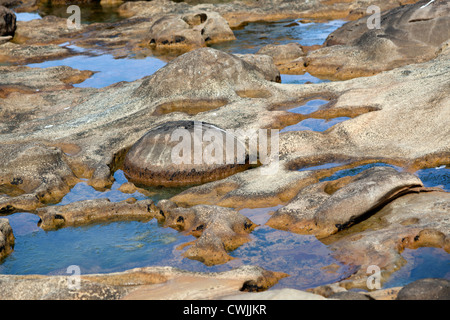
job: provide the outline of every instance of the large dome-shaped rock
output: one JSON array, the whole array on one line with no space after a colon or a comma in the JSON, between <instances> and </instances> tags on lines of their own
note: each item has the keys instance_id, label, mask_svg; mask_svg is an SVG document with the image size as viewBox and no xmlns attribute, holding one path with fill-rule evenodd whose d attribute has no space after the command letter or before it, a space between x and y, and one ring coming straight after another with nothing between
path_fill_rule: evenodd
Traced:
<instances>
[{"instance_id":1,"label":"large dome-shaped rock","mask_svg":"<svg viewBox=\"0 0 450 320\"><path fill-rule=\"evenodd\" d=\"M161 125L149 131L133 145L126 155L123 167L124 172L131 181L138 184L153 186L180 186L198 184L221 179L244 170L249 166L245 156L241 158L237 157L234 149L227 148L227 142L245 149L245 146L232 134L209 123L189 121L173 121Z\"/></svg>"},{"instance_id":2,"label":"large dome-shaped rock","mask_svg":"<svg viewBox=\"0 0 450 320\"><path fill-rule=\"evenodd\" d=\"M1 6L0 7L0 37L5 36L14 36L14 35L16 28L16 17L13 11L10 10L5 7Z\"/></svg>"},{"instance_id":3,"label":"large dome-shaped rock","mask_svg":"<svg viewBox=\"0 0 450 320\"><path fill-rule=\"evenodd\" d=\"M331 34L325 42L325 47L311 52L305 59L306 69L310 74L341 79L345 79L372 75L386 70L390 70L404 65L426 61L436 57L438 50L442 44L450 38L450 2L443 0L437 0L433 2L423 0L413 4L393 9L382 14L380 20L380 28L369 29L373 18L369 15L356 21L349 22Z\"/></svg>"},{"instance_id":4,"label":"large dome-shaped rock","mask_svg":"<svg viewBox=\"0 0 450 320\"><path fill-rule=\"evenodd\" d=\"M273 59L243 59L234 55L210 48L202 48L184 54L173 60L154 74L143 81L140 87L136 89L135 95L141 98L154 100L159 99L166 99L170 101L210 101L229 100L237 97L237 92L259 89L264 90L267 80L276 82L280 80L280 74L271 72L275 68L262 67L257 64L264 63L273 64Z\"/></svg>"}]
</instances>

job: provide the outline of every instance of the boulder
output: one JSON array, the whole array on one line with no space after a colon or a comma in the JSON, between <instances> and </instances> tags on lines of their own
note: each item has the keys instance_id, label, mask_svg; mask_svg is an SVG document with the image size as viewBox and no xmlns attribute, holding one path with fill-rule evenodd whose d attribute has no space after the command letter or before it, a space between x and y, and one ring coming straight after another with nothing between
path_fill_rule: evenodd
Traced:
<instances>
[{"instance_id":1,"label":"boulder","mask_svg":"<svg viewBox=\"0 0 450 320\"><path fill-rule=\"evenodd\" d=\"M16 29L16 17L13 11L3 6L0 6L0 37L5 36L14 36Z\"/></svg>"},{"instance_id":2,"label":"boulder","mask_svg":"<svg viewBox=\"0 0 450 320\"><path fill-rule=\"evenodd\" d=\"M204 47L208 44L226 41L234 40L235 38L233 31L229 27L225 19L215 12L191 12L193 13L181 14L165 15L155 21L150 28L148 37L149 45L158 49L177 48L188 50Z\"/></svg>"},{"instance_id":3,"label":"boulder","mask_svg":"<svg viewBox=\"0 0 450 320\"><path fill-rule=\"evenodd\" d=\"M245 145L238 140L232 133L228 133L224 130L208 123L191 121L172 121L159 126L149 131L133 145L126 155L123 166L124 173L132 182L149 186L164 186L169 187L199 184L224 178L235 173L246 169L249 165L245 155L240 161L235 153L234 148L226 150L226 142L230 142L235 146L239 146L245 151ZM232 156L228 160L227 156Z\"/></svg>"},{"instance_id":4,"label":"boulder","mask_svg":"<svg viewBox=\"0 0 450 320\"><path fill-rule=\"evenodd\" d=\"M150 77L146 78L135 92L136 96L146 99L170 99L194 106L199 103L213 103L216 109L219 102L223 105L228 101L236 97L236 92L243 92L247 90L259 88L264 89L265 80L279 82L279 73L274 73L272 68L263 67L249 63L249 59L244 60L234 55L210 48L202 48L184 54L173 60ZM269 75L264 72L270 70ZM270 59L264 62L271 63Z\"/></svg>"},{"instance_id":5,"label":"boulder","mask_svg":"<svg viewBox=\"0 0 450 320\"><path fill-rule=\"evenodd\" d=\"M49 230L72 226L77 226L101 222L105 222L129 220L142 220L144 221L151 220L158 212L152 200L143 200L135 202L126 200L121 202L110 202L109 199L96 199L92 200L88 200L75 202L64 206L51 206L37 209L36 213L40 216L40 220L38 224L43 230Z\"/></svg>"},{"instance_id":6,"label":"boulder","mask_svg":"<svg viewBox=\"0 0 450 320\"><path fill-rule=\"evenodd\" d=\"M40 143L23 143L21 144L4 144L0 145L0 186L8 193L14 196L25 194L34 194L42 203L55 202L61 200L64 195L69 192L71 186L79 181L65 161L65 157L61 149L54 147L48 147Z\"/></svg>"},{"instance_id":7,"label":"boulder","mask_svg":"<svg viewBox=\"0 0 450 320\"><path fill-rule=\"evenodd\" d=\"M423 0L416 3L389 10L381 15L380 29L368 29L368 23L369 15L356 21L349 22L334 32L330 34L323 48L310 52L305 59L306 71L316 76L340 79L346 79L364 76L369 76L387 70L393 69L404 65L426 61L436 57L438 50L442 44L450 38L450 2L443 0L437 0L425 6L429 1Z\"/></svg>"},{"instance_id":8,"label":"boulder","mask_svg":"<svg viewBox=\"0 0 450 320\"><path fill-rule=\"evenodd\" d=\"M427 278L425 279L420 279L408 284L401 289L398 294L396 300L450 300L450 281L446 279Z\"/></svg>"},{"instance_id":9,"label":"boulder","mask_svg":"<svg viewBox=\"0 0 450 320\"><path fill-rule=\"evenodd\" d=\"M9 220L4 218L0 218L0 260L8 255L13 251L15 239L13 233L13 231L9 223Z\"/></svg>"},{"instance_id":10,"label":"boulder","mask_svg":"<svg viewBox=\"0 0 450 320\"><path fill-rule=\"evenodd\" d=\"M294 199L285 206L279 209L266 224L272 227L308 234L312 233L319 237L324 237L344 229L365 218L364 215L370 214L387 203L403 194L410 192L415 188L423 186L419 178L406 172L400 172L390 167L373 167L350 179L342 178L345 182L338 181L324 182L309 186L301 190Z\"/></svg>"},{"instance_id":11,"label":"boulder","mask_svg":"<svg viewBox=\"0 0 450 320\"><path fill-rule=\"evenodd\" d=\"M164 218L164 225L187 233L195 236L199 238L192 243L189 243L190 247L184 252L184 256L191 259L198 260L209 266L218 264L222 264L232 259L227 253L233 250L250 240L248 235L256 226L253 222L233 209L216 206L199 205L188 208L183 208L179 207L169 200L162 200L158 204Z\"/></svg>"}]
</instances>

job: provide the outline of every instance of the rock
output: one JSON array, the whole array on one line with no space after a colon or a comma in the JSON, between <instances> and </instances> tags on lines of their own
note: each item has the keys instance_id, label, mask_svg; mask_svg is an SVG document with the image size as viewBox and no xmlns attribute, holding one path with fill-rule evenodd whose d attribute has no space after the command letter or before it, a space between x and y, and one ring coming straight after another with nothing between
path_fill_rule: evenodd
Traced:
<instances>
[{"instance_id":1,"label":"rock","mask_svg":"<svg viewBox=\"0 0 450 320\"><path fill-rule=\"evenodd\" d=\"M17 194L12 190L8 188L8 190L4 190L5 186L0 187L1 192L8 192L12 193L12 196L0 195L0 214L9 214L20 211L26 211L30 212L35 210L43 205L39 200L39 196L32 194L20 194L23 192L19 190L14 190L19 193Z\"/></svg>"},{"instance_id":2,"label":"rock","mask_svg":"<svg viewBox=\"0 0 450 320\"><path fill-rule=\"evenodd\" d=\"M327 299L319 295L307 292L294 289L285 288L283 289L278 289L262 292L252 293L248 293L236 295L229 296L221 298L221 300L325 300Z\"/></svg>"},{"instance_id":3,"label":"rock","mask_svg":"<svg viewBox=\"0 0 450 320\"><path fill-rule=\"evenodd\" d=\"M198 239L184 252L184 256L191 259L198 260L209 266L224 263L232 259L227 253L233 250L250 240L248 235L256 226L253 222L233 209L216 206L212 206L200 205L189 208L180 208L168 200L161 200L158 204L164 218L164 225L187 233L196 236Z\"/></svg>"},{"instance_id":4,"label":"rock","mask_svg":"<svg viewBox=\"0 0 450 320\"><path fill-rule=\"evenodd\" d=\"M223 104L237 96L236 92L242 92L259 87L264 91L264 82L270 75L262 73L269 69L253 65L234 55L210 48L202 48L184 54L168 63L165 67L143 81L140 87L136 90L135 95L143 98L150 97L154 99L168 98L188 104L193 108L198 104L210 104L217 109L219 103ZM271 67L270 80L279 82L279 74L273 74Z\"/></svg>"},{"instance_id":5,"label":"rock","mask_svg":"<svg viewBox=\"0 0 450 320\"><path fill-rule=\"evenodd\" d=\"M176 121L166 123L151 130L133 145L126 155L123 167L124 173L131 181L142 185L171 187L198 184L221 179L248 168L248 162L244 156L239 163L233 148L231 156L231 162L226 159L227 155L225 151L226 141L231 141L234 145L238 145L245 151L245 145L238 140L234 135L208 123L189 121Z\"/></svg>"},{"instance_id":6,"label":"rock","mask_svg":"<svg viewBox=\"0 0 450 320\"><path fill-rule=\"evenodd\" d=\"M127 201L117 202L110 202L109 199L95 199L76 202L62 206L52 206L38 209L36 211L40 218L38 225L45 230L57 229L70 226L77 226L100 222L104 222L128 220L141 220L145 221L150 220L158 213L152 200L143 200L132 203Z\"/></svg>"},{"instance_id":7,"label":"rock","mask_svg":"<svg viewBox=\"0 0 450 320\"><path fill-rule=\"evenodd\" d=\"M60 149L53 147L48 147L39 143L23 144L0 144L0 185L4 188L8 188L11 195L24 194L32 194L38 197L39 201L43 203L56 202L62 199L62 198L78 180L64 160L64 155Z\"/></svg>"},{"instance_id":8,"label":"rock","mask_svg":"<svg viewBox=\"0 0 450 320\"><path fill-rule=\"evenodd\" d=\"M438 0L423 8L429 1L423 0L413 4L393 9L381 15L381 29L369 29L367 25L369 16L348 23L328 36L325 47L312 52L305 58L306 70L310 73L317 76L325 76L338 79L346 79L372 75L385 70L390 70L408 64L426 61L436 57L436 53L442 43L450 38L450 5L448 1Z\"/></svg>"},{"instance_id":9,"label":"rock","mask_svg":"<svg viewBox=\"0 0 450 320\"><path fill-rule=\"evenodd\" d=\"M151 27L149 33L149 44L158 48L182 48L188 50L203 47L207 44L233 40L235 37L227 22L217 12L194 12L183 15L167 15L157 19Z\"/></svg>"},{"instance_id":10,"label":"rock","mask_svg":"<svg viewBox=\"0 0 450 320\"><path fill-rule=\"evenodd\" d=\"M333 251L333 256L343 263L360 266L359 270L347 279L339 284L346 288L359 288L367 290L367 271L369 266L376 265L381 269L381 283L385 282L391 274L403 266L407 262L400 254L406 248L415 249L419 247L439 247L449 252L450 248L449 244L450 226L448 222L448 211L450 207L450 193L442 192L424 192L426 193L410 194L404 195L388 204L379 211L369 218L331 237L324 239L324 243Z\"/></svg>"},{"instance_id":11,"label":"rock","mask_svg":"<svg viewBox=\"0 0 450 320\"><path fill-rule=\"evenodd\" d=\"M329 297L330 299L345 300L372 300L366 295L361 293L349 291L345 291L347 292L339 292L334 294Z\"/></svg>"},{"instance_id":12,"label":"rock","mask_svg":"<svg viewBox=\"0 0 450 320\"><path fill-rule=\"evenodd\" d=\"M238 57L259 69L260 69L261 73L265 75L265 79L269 81L281 82L280 71L275 66L273 58L268 55L258 54L234 54Z\"/></svg>"},{"instance_id":13,"label":"rock","mask_svg":"<svg viewBox=\"0 0 450 320\"><path fill-rule=\"evenodd\" d=\"M396 300L450 300L450 281L446 279L426 278L428 279L423 279L417 280L403 287L399 292Z\"/></svg>"},{"instance_id":14,"label":"rock","mask_svg":"<svg viewBox=\"0 0 450 320\"><path fill-rule=\"evenodd\" d=\"M46 68L32 68L24 66L4 66L0 68L0 97L4 98L12 92L31 93L42 91L51 91L71 88L73 83L74 84L82 82L94 74L93 72L85 70L83 71L78 70L65 66L61 66Z\"/></svg>"},{"instance_id":15,"label":"rock","mask_svg":"<svg viewBox=\"0 0 450 320\"><path fill-rule=\"evenodd\" d=\"M0 62L23 64L38 63L46 60L62 58L71 55L71 52L66 48L51 44L49 45L32 45L18 44L10 42L5 42L7 43L0 44Z\"/></svg>"},{"instance_id":16,"label":"rock","mask_svg":"<svg viewBox=\"0 0 450 320\"><path fill-rule=\"evenodd\" d=\"M16 17L13 11L10 10L3 6L0 6L0 36L14 36L16 29Z\"/></svg>"},{"instance_id":17,"label":"rock","mask_svg":"<svg viewBox=\"0 0 450 320\"><path fill-rule=\"evenodd\" d=\"M390 167L373 167L350 179L346 178L343 186L340 181L324 182L309 186L301 190L297 196L285 206L279 209L269 220L266 224L272 227L307 234L311 233L320 238L337 232L348 227L364 218L364 216L372 213L394 199L408 192L414 192L414 188L423 186L419 178L406 172L400 172Z\"/></svg>"},{"instance_id":18,"label":"rock","mask_svg":"<svg viewBox=\"0 0 450 320\"><path fill-rule=\"evenodd\" d=\"M221 296L239 293L246 281L255 281L266 289L275 284L280 279L286 276L285 274L265 270L261 268L252 266L243 266L235 269L223 272L207 273L186 271L171 267L152 267L140 268L109 274L94 274L80 275L79 289L68 286L75 279L71 276L11 275L0 275L0 300L116 300L120 299L135 300L214 299Z\"/></svg>"},{"instance_id":19,"label":"rock","mask_svg":"<svg viewBox=\"0 0 450 320\"><path fill-rule=\"evenodd\" d=\"M257 52L257 54L270 55L274 60L274 62L278 64L296 59L305 55L301 45L297 43L290 43L283 45L275 45L271 44L263 47Z\"/></svg>"},{"instance_id":20,"label":"rock","mask_svg":"<svg viewBox=\"0 0 450 320\"><path fill-rule=\"evenodd\" d=\"M0 218L0 261L5 257L11 253L13 251L15 240L13 233L13 231L9 223L9 219Z\"/></svg>"}]
</instances>

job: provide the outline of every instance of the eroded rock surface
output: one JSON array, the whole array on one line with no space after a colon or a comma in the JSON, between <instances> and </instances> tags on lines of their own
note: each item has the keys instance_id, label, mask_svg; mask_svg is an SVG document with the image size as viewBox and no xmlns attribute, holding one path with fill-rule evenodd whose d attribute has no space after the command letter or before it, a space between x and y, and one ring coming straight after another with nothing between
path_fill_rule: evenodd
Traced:
<instances>
[{"instance_id":1,"label":"eroded rock surface","mask_svg":"<svg viewBox=\"0 0 450 320\"><path fill-rule=\"evenodd\" d=\"M36 211L40 218L39 225L42 229L47 230L57 229L63 227L84 225L92 223L129 220L140 220L147 221L153 219L158 212L152 200L131 201L127 200L120 202L112 202L107 199L95 199L76 202L62 206L54 206L37 209Z\"/></svg>"},{"instance_id":2,"label":"eroded rock surface","mask_svg":"<svg viewBox=\"0 0 450 320\"><path fill-rule=\"evenodd\" d=\"M15 240L14 236L13 231L9 223L8 219L0 218L0 260L8 255L13 251Z\"/></svg>"},{"instance_id":3,"label":"eroded rock surface","mask_svg":"<svg viewBox=\"0 0 450 320\"><path fill-rule=\"evenodd\" d=\"M326 76L339 79L346 79L371 75L405 65L429 60L435 57L442 44L450 38L450 4L444 0L437 0L425 6L429 1L424 0L413 4L393 9L384 13L381 17L380 29L368 29L368 19L372 19L369 15L356 21L350 22L331 34L325 43L325 47L312 52L305 58L306 70L316 76Z\"/></svg>"},{"instance_id":4,"label":"eroded rock surface","mask_svg":"<svg viewBox=\"0 0 450 320\"><path fill-rule=\"evenodd\" d=\"M262 291L274 285L278 280L286 276L285 274L268 271L258 267L250 266L245 266L225 272L211 273L189 272L170 267L155 267L139 268L117 273L81 275L80 285L79 289L69 285L73 279L67 276L45 276L31 275L27 276L7 275L0 275L0 299L17 300L104 300L130 299L132 300L210 299L220 296L239 293L245 283L254 282Z\"/></svg>"},{"instance_id":5,"label":"eroded rock surface","mask_svg":"<svg viewBox=\"0 0 450 320\"><path fill-rule=\"evenodd\" d=\"M14 36L14 35L16 28L16 17L13 11L1 5L0 6L0 37L7 36Z\"/></svg>"},{"instance_id":6,"label":"eroded rock surface","mask_svg":"<svg viewBox=\"0 0 450 320\"><path fill-rule=\"evenodd\" d=\"M173 187L198 184L221 179L248 168L248 162L244 156L239 165L233 149L232 158L228 161L223 148L229 140L235 147L238 143L241 149L245 151L245 145L236 138L232 133L228 133L222 129L207 123L191 121L173 121L151 130L135 143L127 153L124 162L124 172L131 181L144 185Z\"/></svg>"},{"instance_id":7,"label":"eroded rock surface","mask_svg":"<svg viewBox=\"0 0 450 320\"><path fill-rule=\"evenodd\" d=\"M197 237L198 239L192 243L190 247L184 252L184 256L191 259L198 260L208 265L222 264L232 259L227 253L233 250L250 240L248 235L256 226L253 222L233 209L216 206L199 205L188 208L177 207L174 203L168 200L163 200L157 205L162 211L165 226L184 231Z\"/></svg>"}]
</instances>

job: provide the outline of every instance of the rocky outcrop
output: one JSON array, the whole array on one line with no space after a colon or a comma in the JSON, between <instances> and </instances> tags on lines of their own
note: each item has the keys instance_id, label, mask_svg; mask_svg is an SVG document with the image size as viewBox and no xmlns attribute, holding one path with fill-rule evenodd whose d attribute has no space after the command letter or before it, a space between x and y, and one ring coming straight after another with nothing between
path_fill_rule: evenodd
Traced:
<instances>
[{"instance_id":1,"label":"rocky outcrop","mask_svg":"<svg viewBox=\"0 0 450 320\"><path fill-rule=\"evenodd\" d=\"M164 16L156 20L149 30L148 44L157 49L179 49L188 51L197 48L204 47L209 44L226 41L235 40L234 32L229 28L228 23L217 12L193 12L185 15L170 15Z\"/></svg>"},{"instance_id":2,"label":"rocky outcrop","mask_svg":"<svg viewBox=\"0 0 450 320\"><path fill-rule=\"evenodd\" d=\"M144 185L172 187L198 184L221 179L233 174L244 170L249 167L247 159L244 155L239 163L234 151L234 146L245 151L247 147L232 134L222 129L208 123L191 121L176 121L166 123L151 130L135 143L127 153L125 157L123 168L125 174L133 182ZM228 150L231 155L231 159L227 159L226 148L227 141L233 143L233 150Z\"/></svg>"},{"instance_id":3,"label":"rocky outcrop","mask_svg":"<svg viewBox=\"0 0 450 320\"><path fill-rule=\"evenodd\" d=\"M0 37L7 36L14 36L16 29L16 17L13 11L10 10L5 7L0 5Z\"/></svg>"},{"instance_id":4,"label":"rocky outcrop","mask_svg":"<svg viewBox=\"0 0 450 320\"><path fill-rule=\"evenodd\" d=\"M450 281L446 279L425 278L427 279L420 279L408 284L399 291L397 298L397 300L450 300Z\"/></svg>"},{"instance_id":5,"label":"rocky outcrop","mask_svg":"<svg viewBox=\"0 0 450 320\"><path fill-rule=\"evenodd\" d=\"M365 218L364 216L374 212L397 197L409 192L413 192L423 186L421 181L414 175L404 172L398 172L394 169L389 167L373 167L350 179L346 177L336 181L319 183L307 187L301 190L293 200L279 210L268 220L267 225L275 228L307 234L313 234L320 238L340 231Z\"/></svg>"},{"instance_id":6,"label":"rocky outcrop","mask_svg":"<svg viewBox=\"0 0 450 320\"><path fill-rule=\"evenodd\" d=\"M429 1L423 0L416 3L393 9L384 13L381 17L380 29L368 29L368 23L369 15L356 21L350 22L331 34L328 38L323 48L310 52L305 59L306 71L316 76L340 79L346 79L364 76L369 76L385 70L390 70L404 65L426 61L435 57L442 44L450 38L450 4L444 0L437 0L425 6Z\"/></svg>"},{"instance_id":7,"label":"rocky outcrop","mask_svg":"<svg viewBox=\"0 0 450 320\"><path fill-rule=\"evenodd\" d=\"M448 221L448 214L450 206L450 194L443 192L427 192L416 194L407 194L393 201L369 218L346 230L323 240L330 248L337 259L348 264L359 265L360 269L350 277L339 284L347 289L357 287L367 290L367 271L369 266L376 265L381 269L381 283L385 282L391 274L403 266L406 262L401 253L405 248L414 249L421 247L439 247L450 253L450 225Z\"/></svg>"},{"instance_id":8,"label":"rocky outcrop","mask_svg":"<svg viewBox=\"0 0 450 320\"><path fill-rule=\"evenodd\" d=\"M0 300L116 300L120 299L133 300L211 299L226 295L237 294L241 290L245 291L245 284L251 282L262 290L266 289L276 284L278 280L286 276L285 274L265 270L261 268L252 266L244 266L225 272L210 273L190 272L170 267L155 267L139 268L117 273L107 274L97 274L81 275L78 283L80 288L73 287L74 276L47 276L31 275L27 276L7 275L0 275Z\"/></svg>"},{"instance_id":9,"label":"rocky outcrop","mask_svg":"<svg viewBox=\"0 0 450 320\"><path fill-rule=\"evenodd\" d=\"M20 195L27 194L35 195L41 203L55 202L59 201L70 189L78 180L64 160L64 154L59 148L53 147L48 147L39 143L31 143L27 144L0 144L0 186L10 194Z\"/></svg>"},{"instance_id":10,"label":"rocky outcrop","mask_svg":"<svg viewBox=\"0 0 450 320\"><path fill-rule=\"evenodd\" d=\"M257 53L258 54L267 55L272 57L276 66L281 73L286 74L300 74L305 71L304 60L306 53L303 49L301 45L297 43L289 43L282 45L267 45L261 48Z\"/></svg>"},{"instance_id":11,"label":"rocky outcrop","mask_svg":"<svg viewBox=\"0 0 450 320\"><path fill-rule=\"evenodd\" d=\"M9 223L9 219L0 218L0 261L5 257L11 253L13 251L15 240L13 233L13 231Z\"/></svg>"},{"instance_id":12,"label":"rocky outcrop","mask_svg":"<svg viewBox=\"0 0 450 320\"><path fill-rule=\"evenodd\" d=\"M214 265L224 263L232 259L228 253L250 240L248 235L256 226L253 222L233 209L216 206L212 206L200 205L189 208L182 208L167 200L162 200L158 205L162 212L164 219L164 225L187 233L195 236L199 238L192 243L187 243L191 246L184 252L184 256L191 259L198 260L207 265Z\"/></svg>"},{"instance_id":13,"label":"rocky outcrop","mask_svg":"<svg viewBox=\"0 0 450 320\"><path fill-rule=\"evenodd\" d=\"M42 69L40 68L32 68L24 66L2 66L0 69L0 98L4 98L12 92L27 93L33 93L41 91L51 91L72 88L72 85L83 81L92 76L93 72L86 70L82 71L63 66L54 67Z\"/></svg>"},{"instance_id":14,"label":"rocky outcrop","mask_svg":"<svg viewBox=\"0 0 450 320\"><path fill-rule=\"evenodd\" d=\"M40 220L38 224L42 229L47 230L57 229L63 227L84 225L93 223L104 222L131 220L147 221L153 219L158 212L152 200L148 200L134 201L131 199L120 202L110 202L109 199L95 199L76 202L62 206L53 206L37 209L36 213L40 216Z\"/></svg>"}]
</instances>

